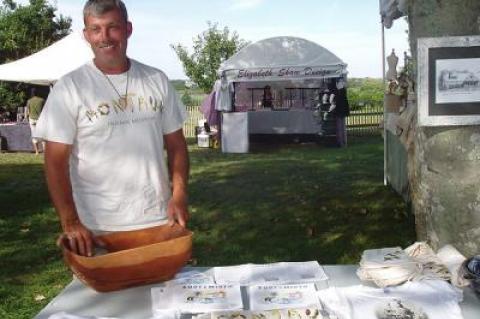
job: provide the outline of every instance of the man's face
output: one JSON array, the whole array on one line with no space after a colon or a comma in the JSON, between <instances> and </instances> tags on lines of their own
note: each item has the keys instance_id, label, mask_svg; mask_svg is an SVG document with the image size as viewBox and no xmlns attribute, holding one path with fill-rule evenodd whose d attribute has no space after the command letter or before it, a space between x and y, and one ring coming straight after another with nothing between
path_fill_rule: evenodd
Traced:
<instances>
[{"instance_id":1,"label":"man's face","mask_svg":"<svg viewBox=\"0 0 480 319\"><path fill-rule=\"evenodd\" d=\"M98 16L90 15L85 18L84 36L91 46L95 56L95 63L100 69L104 68L108 69L125 66L126 60L127 40L132 32L132 27L131 23L125 21L119 9L115 9Z\"/></svg>"}]
</instances>

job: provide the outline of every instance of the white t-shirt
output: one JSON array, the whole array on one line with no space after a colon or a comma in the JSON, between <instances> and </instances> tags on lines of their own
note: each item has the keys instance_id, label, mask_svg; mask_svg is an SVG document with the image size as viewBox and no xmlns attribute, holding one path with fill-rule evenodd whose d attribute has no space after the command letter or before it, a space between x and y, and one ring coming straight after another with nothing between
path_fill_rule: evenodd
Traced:
<instances>
[{"instance_id":1,"label":"white t-shirt","mask_svg":"<svg viewBox=\"0 0 480 319\"><path fill-rule=\"evenodd\" d=\"M164 154L163 135L168 134L181 129L186 117L186 110L163 72L130 59L131 65L129 71L118 75L109 75L110 83L102 72L96 67L92 61L61 78L52 89L37 124L36 136L46 140L72 145L72 152L70 158L70 175L75 205L80 219L86 227L93 230L120 231L144 228L165 223L167 202L171 195L168 172ZM128 104L122 103L119 94L125 95L128 80Z\"/></svg>"},{"instance_id":2,"label":"white t-shirt","mask_svg":"<svg viewBox=\"0 0 480 319\"><path fill-rule=\"evenodd\" d=\"M361 286L360 285L342 288L329 288L318 292L319 297L323 305L335 313L341 319L391 319L395 318L404 319L462 319L461 309L458 304L462 299L462 294L445 281L437 280L426 280L417 282L408 282L400 286L381 288L376 288Z\"/></svg>"}]
</instances>

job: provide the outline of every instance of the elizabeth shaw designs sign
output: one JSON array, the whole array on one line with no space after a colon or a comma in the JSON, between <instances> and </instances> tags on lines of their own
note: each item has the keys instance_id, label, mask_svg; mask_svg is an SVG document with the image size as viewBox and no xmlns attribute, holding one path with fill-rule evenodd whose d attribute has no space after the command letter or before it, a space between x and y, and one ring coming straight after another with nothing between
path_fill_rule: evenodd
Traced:
<instances>
[{"instance_id":1,"label":"elizabeth shaw designs sign","mask_svg":"<svg viewBox=\"0 0 480 319\"><path fill-rule=\"evenodd\" d=\"M256 80L276 79L283 78L287 79L302 78L320 78L336 76L343 74L343 66L333 66L331 67L302 67L270 68L248 69L232 70L227 72L235 79L243 81Z\"/></svg>"}]
</instances>

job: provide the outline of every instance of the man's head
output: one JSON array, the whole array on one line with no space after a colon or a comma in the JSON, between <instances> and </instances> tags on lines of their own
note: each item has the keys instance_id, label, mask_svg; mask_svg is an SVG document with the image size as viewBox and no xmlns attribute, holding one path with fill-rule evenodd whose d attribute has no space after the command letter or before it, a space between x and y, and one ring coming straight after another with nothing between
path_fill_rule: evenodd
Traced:
<instances>
[{"instance_id":1,"label":"man's head","mask_svg":"<svg viewBox=\"0 0 480 319\"><path fill-rule=\"evenodd\" d=\"M128 67L128 60L126 55L127 45L127 41L132 32L132 26L128 19L128 15L124 3L120 0L90 0L85 4L84 11L84 21L85 25L84 32L84 36L91 46L95 56L95 63L100 70L109 73L120 73L125 71Z\"/></svg>"},{"instance_id":2,"label":"man's head","mask_svg":"<svg viewBox=\"0 0 480 319\"><path fill-rule=\"evenodd\" d=\"M86 17L90 15L99 16L109 11L119 9L123 17L125 22L128 22L128 13L125 4L120 0L88 0L85 5L83 10L84 22L86 26Z\"/></svg>"}]
</instances>

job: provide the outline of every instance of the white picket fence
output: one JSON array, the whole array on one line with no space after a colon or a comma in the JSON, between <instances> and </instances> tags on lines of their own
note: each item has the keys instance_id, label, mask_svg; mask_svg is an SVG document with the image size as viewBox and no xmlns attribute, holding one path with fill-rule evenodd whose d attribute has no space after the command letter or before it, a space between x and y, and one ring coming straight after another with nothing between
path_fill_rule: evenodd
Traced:
<instances>
[{"instance_id":1,"label":"white picket fence","mask_svg":"<svg viewBox=\"0 0 480 319\"><path fill-rule=\"evenodd\" d=\"M347 133L352 136L375 135L380 133L379 125L383 120L383 105L376 105L371 104L358 110L351 111L350 115L347 119ZM198 121L204 118L202 113L200 111L200 106L187 106L188 118L184 125L184 133L186 137L195 137L195 127L198 126Z\"/></svg>"},{"instance_id":2,"label":"white picket fence","mask_svg":"<svg viewBox=\"0 0 480 319\"><path fill-rule=\"evenodd\" d=\"M184 124L184 133L185 137L195 137L196 132L195 131L195 127L198 126L198 121L201 119L205 119L203 115L200 111L200 107L198 106L187 106L188 117Z\"/></svg>"}]
</instances>

